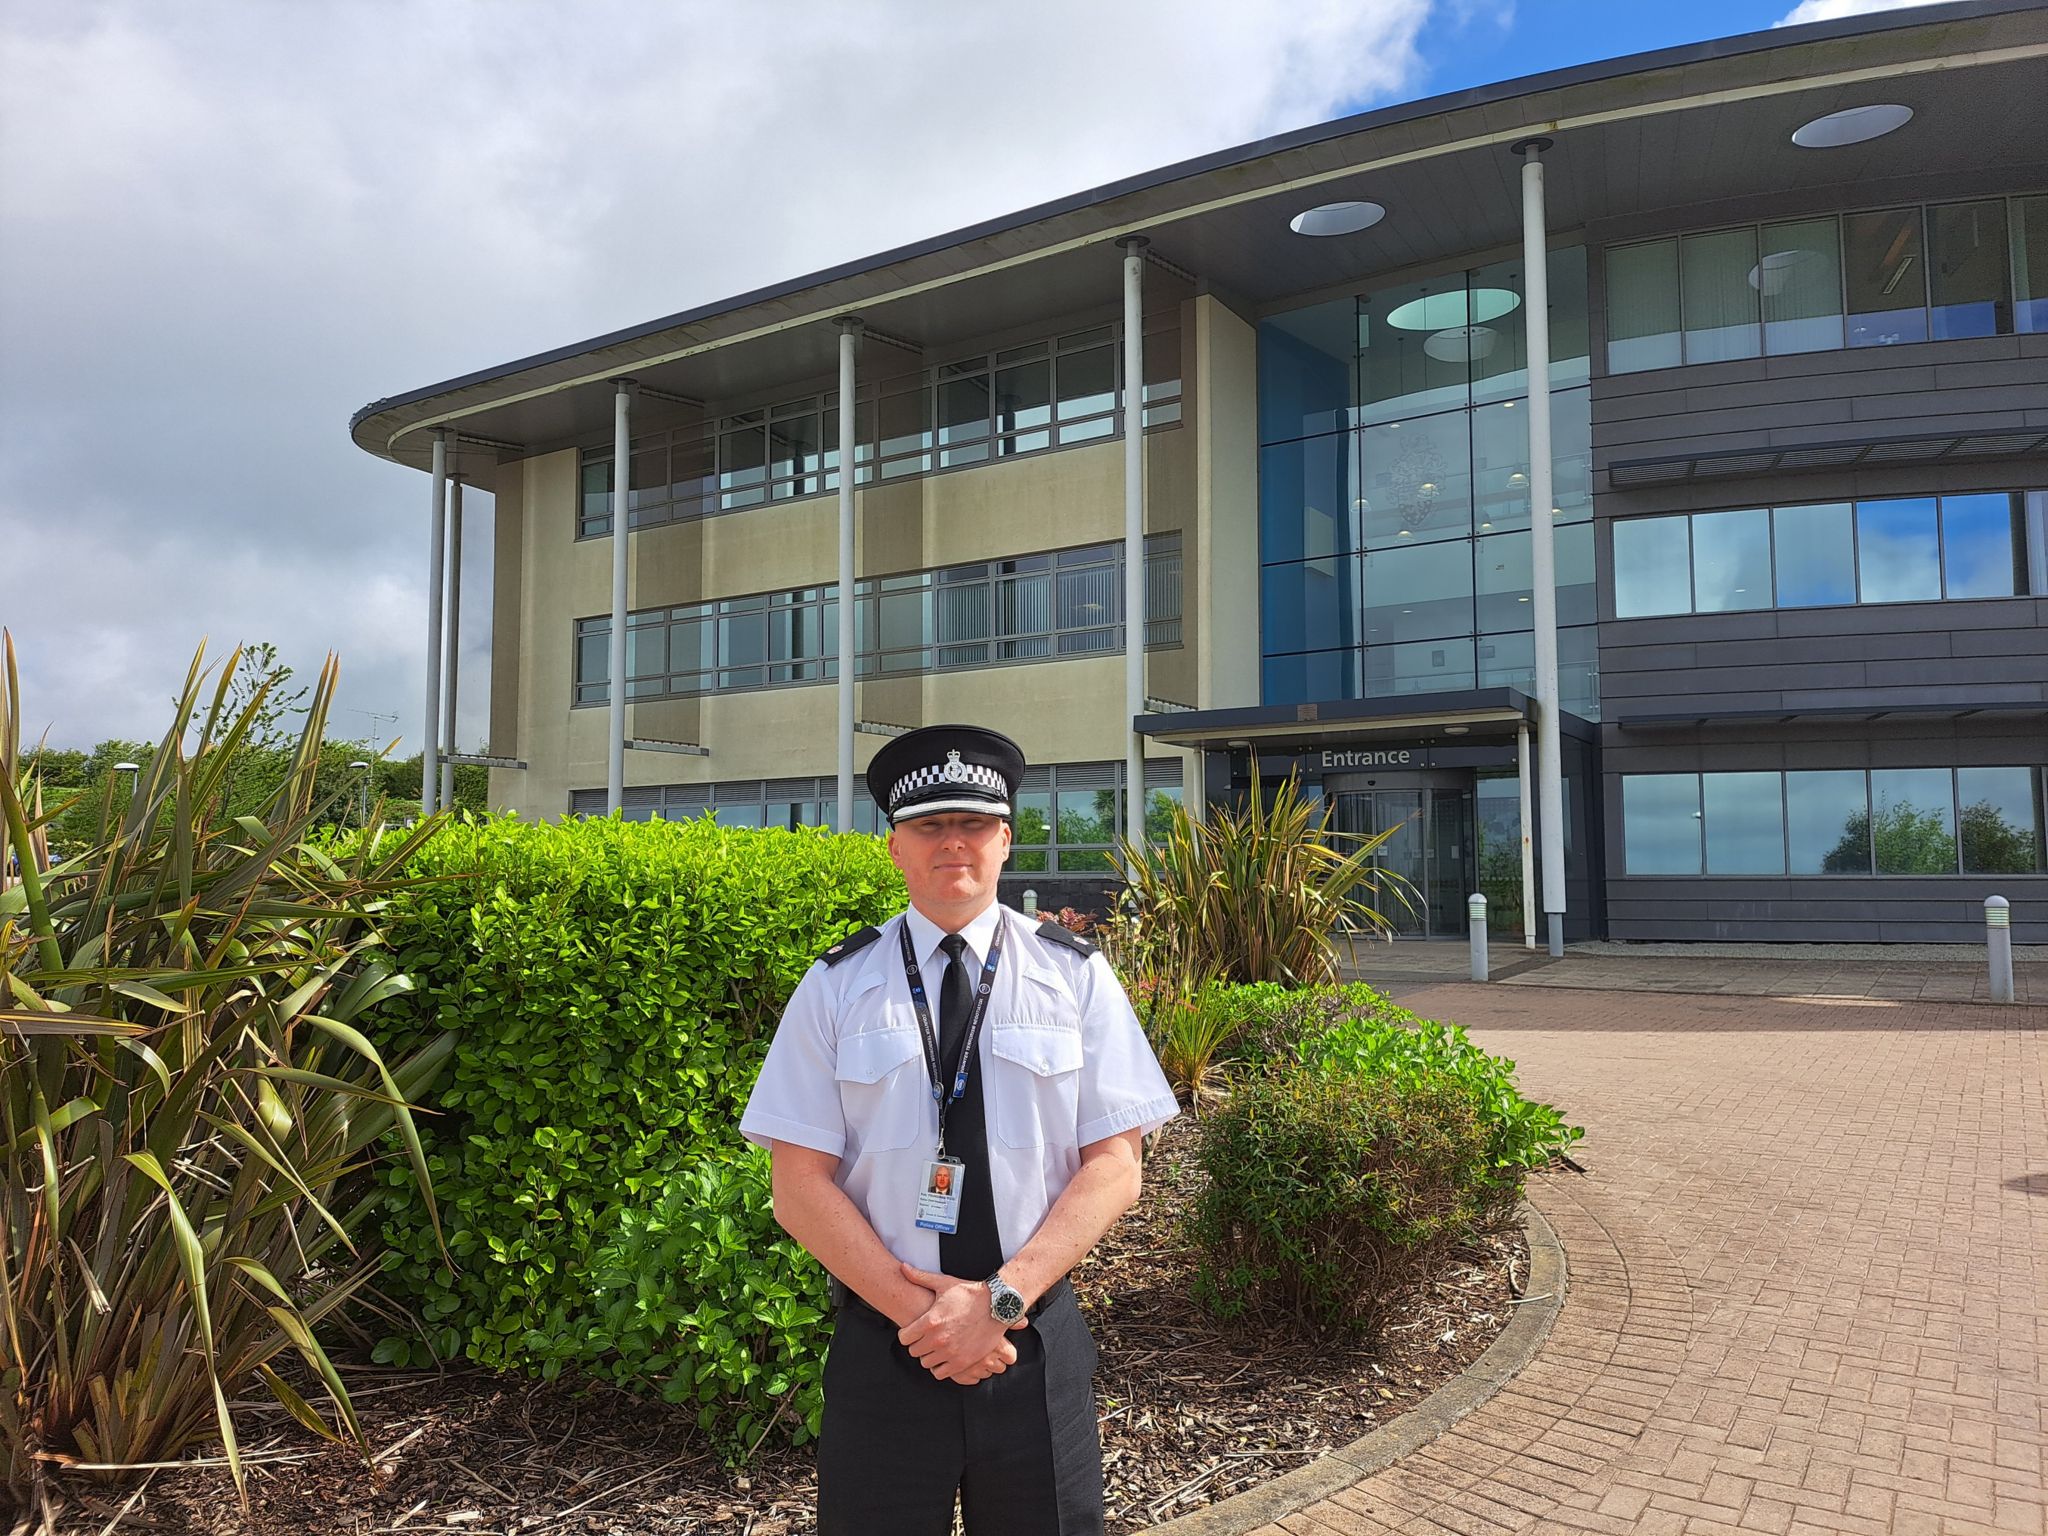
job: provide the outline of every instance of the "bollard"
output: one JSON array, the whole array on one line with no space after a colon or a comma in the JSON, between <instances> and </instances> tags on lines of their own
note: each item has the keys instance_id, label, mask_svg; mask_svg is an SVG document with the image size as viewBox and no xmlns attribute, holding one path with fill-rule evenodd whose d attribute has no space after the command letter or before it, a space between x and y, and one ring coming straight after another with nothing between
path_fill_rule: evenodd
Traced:
<instances>
[{"instance_id":1,"label":"bollard","mask_svg":"<svg viewBox=\"0 0 2048 1536\"><path fill-rule=\"evenodd\" d=\"M1468 922L1470 937L1470 978L1477 983L1489 981L1489 964L1487 906L1486 897L1476 892L1468 898Z\"/></svg>"},{"instance_id":2,"label":"bollard","mask_svg":"<svg viewBox=\"0 0 2048 1536\"><path fill-rule=\"evenodd\" d=\"M1027 888L1022 894L1022 911L1027 916L1034 917L1038 915L1038 902L1036 888Z\"/></svg>"},{"instance_id":3,"label":"bollard","mask_svg":"<svg viewBox=\"0 0 2048 1536\"><path fill-rule=\"evenodd\" d=\"M2011 1003L2016 999L2011 942L2009 904L2005 897L1993 895L1984 901L1991 1001L2001 1003Z\"/></svg>"}]
</instances>

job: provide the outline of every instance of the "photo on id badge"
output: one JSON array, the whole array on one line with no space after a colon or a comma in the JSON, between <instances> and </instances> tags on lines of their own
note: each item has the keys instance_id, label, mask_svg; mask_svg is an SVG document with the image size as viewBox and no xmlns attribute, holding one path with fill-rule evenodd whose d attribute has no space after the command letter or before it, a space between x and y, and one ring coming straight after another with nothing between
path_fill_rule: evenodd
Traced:
<instances>
[{"instance_id":1,"label":"photo on id badge","mask_svg":"<svg viewBox=\"0 0 2048 1536\"><path fill-rule=\"evenodd\" d=\"M916 1226L952 1235L958 1231L961 1187L965 1172L964 1164L958 1159L941 1157L927 1164L925 1185L919 1197Z\"/></svg>"}]
</instances>

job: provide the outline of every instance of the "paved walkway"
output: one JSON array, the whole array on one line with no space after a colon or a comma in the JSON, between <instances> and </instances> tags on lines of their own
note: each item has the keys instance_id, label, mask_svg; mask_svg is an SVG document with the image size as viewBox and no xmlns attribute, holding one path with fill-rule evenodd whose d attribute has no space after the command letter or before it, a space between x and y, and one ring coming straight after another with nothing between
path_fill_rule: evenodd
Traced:
<instances>
[{"instance_id":1,"label":"paved walkway","mask_svg":"<svg viewBox=\"0 0 2048 1536\"><path fill-rule=\"evenodd\" d=\"M1570 1274L1566 1303L1546 1344L1523 1374L1435 1443L1257 1536L1626 1532L1631 1534L2045 1532L2048 1373L2048 1008L1634 995L1503 986L1438 985L1400 990L1401 1001L1428 1016L1462 1021L1482 1045L1518 1060L1522 1084L1586 1124L1585 1175L1547 1175L1533 1195L1562 1238Z\"/></svg>"},{"instance_id":2,"label":"paved walkway","mask_svg":"<svg viewBox=\"0 0 2048 1536\"><path fill-rule=\"evenodd\" d=\"M1514 945L1491 946L1490 973L1496 983L1519 986L1783 997L1864 998L1894 1001L1989 1001L1988 966L1982 947L1918 945L1667 945L1592 943L1571 945L1561 960ZM1356 943L1348 973L1383 987L1468 978L1470 953L1463 942ZM2015 953L2015 996L2021 1002L2048 1004L2048 946L2021 946Z\"/></svg>"}]
</instances>

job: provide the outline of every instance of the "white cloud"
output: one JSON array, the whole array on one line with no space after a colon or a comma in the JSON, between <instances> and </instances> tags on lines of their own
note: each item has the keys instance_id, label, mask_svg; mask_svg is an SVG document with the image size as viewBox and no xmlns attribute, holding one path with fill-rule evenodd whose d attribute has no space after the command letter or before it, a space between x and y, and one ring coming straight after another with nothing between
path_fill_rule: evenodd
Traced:
<instances>
[{"instance_id":1,"label":"white cloud","mask_svg":"<svg viewBox=\"0 0 2048 1536\"><path fill-rule=\"evenodd\" d=\"M308 674L330 648L343 657L342 730L362 728L348 707L398 711L415 747L424 680L424 478L366 457L347 440L347 416L366 401L1007 212L1179 159L1414 92L1429 0L1050 1L1031 8L787 0L772 8L625 0L276 5L256 0L16 0L0 14L0 353L0 612L23 654L29 709L65 745L156 731L198 638L271 640ZM490 499L474 498L462 739L484 732Z\"/></svg>"},{"instance_id":2,"label":"white cloud","mask_svg":"<svg viewBox=\"0 0 2048 1536\"><path fill-rule=\"evenodd\" d=\"M1940 2L1938 0L1800 0L1799 4L1773 25L1780 27L1831 20Z\"/></svg>"}]
</instances>

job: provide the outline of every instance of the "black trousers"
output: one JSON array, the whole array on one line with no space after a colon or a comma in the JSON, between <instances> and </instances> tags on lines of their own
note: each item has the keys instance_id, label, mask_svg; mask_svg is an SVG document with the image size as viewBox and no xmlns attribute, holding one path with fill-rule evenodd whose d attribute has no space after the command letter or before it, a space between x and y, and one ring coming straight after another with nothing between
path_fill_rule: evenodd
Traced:
<instances>
[{"instance_id":1,"label":"black trousers","mask_svg":"<svg viewBox=\"0 0 2048 1536\"><path fill-rule=\"evenodd\" d=\"M949 1536L957 1491L968 1536L1100 1536L1104 1526L1101 1456L1092 1383L1097 1351L1070 1287L1064 1284L1048 1295L1029 1328L1008 1334L1019 1360L1001 1374L971 1386L938 1381L896 1340L896 1324L855 1300L839 1308L825 1371L825 1401L818 1458L819 1536Z\"/></svg>"}]
</instances>

